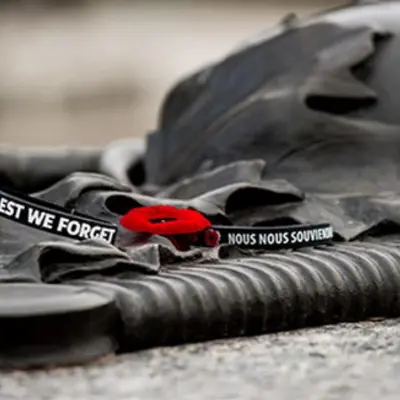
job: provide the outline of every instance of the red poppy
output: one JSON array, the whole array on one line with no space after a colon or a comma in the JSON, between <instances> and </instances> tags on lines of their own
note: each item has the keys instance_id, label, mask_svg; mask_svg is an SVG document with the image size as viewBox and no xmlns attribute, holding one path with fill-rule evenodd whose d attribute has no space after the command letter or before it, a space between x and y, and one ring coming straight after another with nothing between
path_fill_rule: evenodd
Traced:
<instances>
[{"instance_id":1,"label":"red poppy","mask_svg":"<svg viewBox=\"0 0 400 400\"><path fill-rule=\"evenodd\" d=\"M173 206L165 205L155 205L157 206L140 207L132 209L120 219L121 225L127 229L137 232L148 233L165 236L169 236L195 233L203 231L211 226L211 222L205 218L202 214L194 210L184 209L180 209Z\"/></svg>"}]
</instances>

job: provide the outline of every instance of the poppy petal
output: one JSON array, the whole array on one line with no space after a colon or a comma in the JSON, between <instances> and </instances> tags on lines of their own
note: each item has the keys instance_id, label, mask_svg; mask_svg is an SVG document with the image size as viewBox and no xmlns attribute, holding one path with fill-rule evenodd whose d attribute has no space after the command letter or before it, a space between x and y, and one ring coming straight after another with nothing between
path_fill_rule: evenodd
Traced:
<instances>
[{"instance_id":1,"label":"poppy petal","mask_svg":"<svg viewBox=\"0 0 400 400\"><path fill-rule=\"evenodd\" d=\"M167 236L196 233L202 231L211 226L211 222L198 211L187 209L180 209L173 206L165 205L157 205L155 206L139 207L131 210L120 219L120 222L123 227L132 231Z\"/></svg>"}]
</instances>

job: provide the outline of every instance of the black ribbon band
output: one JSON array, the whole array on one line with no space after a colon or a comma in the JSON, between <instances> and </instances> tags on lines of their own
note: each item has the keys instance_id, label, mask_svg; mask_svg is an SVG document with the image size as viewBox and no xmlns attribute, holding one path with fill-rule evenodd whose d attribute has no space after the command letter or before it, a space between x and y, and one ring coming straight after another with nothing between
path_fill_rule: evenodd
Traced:
<instances>
[{"instance_id":1,"label":"black ribbon band","mask_svg":"<svg viewBox=\"0 0 400 400\"><path fill-rule=\"evenodd\" d=\"M330 224L326 223L312 225L300 225L273 227L248 227L226 226L213 226L212 229L218 232L220 236L220 244L227 244L244 248L263 249L269 249L273 250L280 249L293 249L297 248L322 245L331 243L334 234L333 229Z\"/></svg>"},{"instance_id":2,"label":"black ribbon band","mask_svg":"<svg viewBox=\"0 0 400 400\"><path fill-rule=\"evenodd\" d=\"M79 213L70 212L64 208L48 202L7 189L0 188L0 216L27 226L71 239L79 240L94 239L101 239L113 245L118 230L117 226L111 224Z\"/></svg>"},{"instance_id":3,"label":"black ribbon band","mask_svg":"<svg viewBox=\"0 0 400 400\"><path fill-rule=\"evenodd\" d=\"M27 226L71 239L79 240L98 239L114 244L118 229L116 225L85 215L76 212L72 212L55 204L8 189L0 188L0 216ZM210 230L218 233L219 240L206 240L208 235L197 234L198 240L193 244L198 246L207 245L226 244L243 248L266 249L291 249L328 244L333 240L333 230L330 224L325 223L314 225L299 225L279 227L249 227L227 226L213 226Z\"/></svg>"}]
</instances>

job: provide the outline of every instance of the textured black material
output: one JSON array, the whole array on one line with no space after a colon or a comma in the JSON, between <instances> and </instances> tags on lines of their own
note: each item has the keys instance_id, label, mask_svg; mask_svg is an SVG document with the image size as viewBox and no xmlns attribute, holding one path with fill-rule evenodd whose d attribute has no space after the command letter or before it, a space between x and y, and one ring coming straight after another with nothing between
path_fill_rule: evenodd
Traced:
<instances>
[{"instance_id":1,"label":"textured black material","mask_svg":"<svg viewBox=\"0 0 400 400\"><path fill-rule=\"evenodd\" d=\"M107 354L154 346L240 335L247 335L335 322L400 315L400 194L399 179L400 151L396 85L400 52L398 35L400 3L352 7L304 22L289 17L271 35L239 49L225 60L185 80L169 93L162 111L161 130L150 137L148 149L135 141L116 142L102 150L31 154L4 149L0 163L0 183L28 192L34 197L113 223L131 208L159 203L188 207L201 211L216 225L270 226L330 222L335 234L333 246L285 252L244 251L234 247L178 252L167 239L155 236L144 244L134 244L137 234L121 229L114 246L101 241L76 242L0 219L0 324L7 336L0 346L0 367L22 367L86 361ZM17 284L30 286L24 293L15 289ZM197 145L195 156L190 147ZM90 300L79 302L79 296Z\"/></svg>"},{"instance_id":2,"label":"textured black material","mask_svg":"<svg viewBox=\"0 0 400 400\"><path fill-rule=\"evenodd\" d=\"M250 335L322 324L364 319L379 316L392 317L400 315L400 240L391 240L386 242L346 244L312 250L304 250L291 253L274 253L199 264L180 265L153 277L144 277L140 279L108 279L104 282L92 281L92 285L115 293L121 306L122 318L127 322L121 350L132 350L146 347L235 336ZM87 285L87 281L79 281L79 285Z\"/></svg>"}]
</instances>

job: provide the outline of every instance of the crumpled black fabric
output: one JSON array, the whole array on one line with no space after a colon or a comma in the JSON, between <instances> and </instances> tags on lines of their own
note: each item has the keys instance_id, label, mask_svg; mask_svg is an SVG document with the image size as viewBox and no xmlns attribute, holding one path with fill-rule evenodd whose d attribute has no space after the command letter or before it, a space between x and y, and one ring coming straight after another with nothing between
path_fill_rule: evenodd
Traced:
<instances>
[{"instance_id":1,"label":"crumpled black fabric","mask_svg":"<svg viewBox=\"0 0 400 400\"><path fill-rule=\"evenodd\" d=\"M163 343L175 335L173 330L179 315L196 324L198 320L187 311L199 307L207 314L204 304L213 304L213 311L231 315L218 300L225 297L235 305L235 295L251 310L257 306L243 287L228 279L231 274L241 276L248 282L266 277L258 263L262 261L270 269L295 274L289 267L304 268L304 274L313 275L305 266L314 263L329 272L328 259L358 277L364 273L358 262L374 267L380 266L378 259L390 266L385 270L397 283L400 228L400 187L398 183L400 159L399 127L387 115L390 105L373 72L400 48L396 28L384 23L383 10L380 24L371 25L356 18L354 26L331 21L303 22L287 19L277 34L241 48L226 58L182 81L169 92L162 108L159 128L147 141L126 139L95 150L73 149L49 151L0 149L0 185L10 187L60 206L118 224L118 219L131 208L155 204L167 204L197 209L215 224L261 226L330 222L335 232L334 248L262 255L260 251L246 251L228 246L179 252L169 240L154 235L146 244L134 244L137 234L120 228L115 246L95 241L75 242L3 219L0 223L0 285L57 285L61 288L70 285L88 291L91 307L99 313L105 308L114 328L108 339L108 322L104 319L97 336L102 344L99 355L115 350L123 342L126 349L140 347L139 343ZM51 314L52 294L44 291L38 315L29 316L35 330ZM206 339L203 327L197 330L185 322L181 340ZM235 327L218 327L220 335L243 332ZM162 302L165 314L148 314ZM233 320L240 318L242 327L246 318L233 309ZM354 13L353 9L331 13L339 21L341 13ZM365 13L373 15L377 6L365 6ZM388 309L399 300L394 297L384 306ZM399 4L386 13L400 12ZM258 296L262 298L262 288L257 280ZM0 328L8 319L0 315ZM329 296L341 295L337 287ZM253 328L255 333L267 330L263 327ZM355 309L366 309L367 300ZM87 338L92 327L80 335ZM371 289L365 277L365 288ZM271 320L280 319L277 312ZM119 344L110 344L116 337ZM357 291L349 286L350 294ZM327 311L321 306L320 315Z\"/></svg>"},{"instance_id":2,"label":"crumpled black fabric","mask_svg":"<svg viewBox=\"0 0 400 400\"><path fill-rule=\"evenodd\" d=\"M264 160L248 160L229 164L184 180L160 192L160 196L151 196L134 191L112 178L100 174L79 172L69 175L47 189L31 195L61 206L104 220L118 224L118 219L131 208L156 204L167 204L196 209L204 214L215 224L262 226L315 223L326 221L332 223L337 241L348 241L370 236L400 233L400 201L395 192L378 194L315 194L303 192L285 180L265 180L263 176ZM17 224L13 221L1 220L0 238L4 245L2 251L2 267L16 276L25 275L34 279L52 283L92 274L155 273L164 266L187 260L198 260L210 253L196 249L187 253L177 251L168 239L155 236L145 245L135 245L136 233L120 228L115 246L99 242L86 242L75 243L62 237Z\"/></svg>"},{"instance_id":3,"label":"crumpled black fabric","mask_svg":"<svg viewBox=\"0 0 400 400\"><path fill-rule=\"evenodd\" d=\"M279 33L254 42L177 84L164 100L158 130L149 136L145 161L148 180L161 185L170 184L180 178L236 160L260 158L266 161L263 177L267 179L284 178L302 190L333 193L354 192L366 193L399 190L399 119L396 110L400 100L394 88L398 81L397 67L400 53L399 25L394 21L399 12L399 4L380 4L334 12L309 21L300 21L296 24L282 25Z\"/></svg>"}]
</instances>

